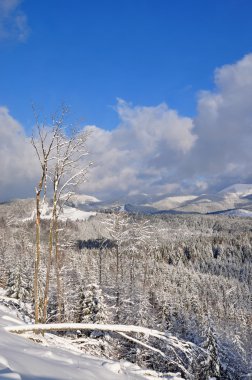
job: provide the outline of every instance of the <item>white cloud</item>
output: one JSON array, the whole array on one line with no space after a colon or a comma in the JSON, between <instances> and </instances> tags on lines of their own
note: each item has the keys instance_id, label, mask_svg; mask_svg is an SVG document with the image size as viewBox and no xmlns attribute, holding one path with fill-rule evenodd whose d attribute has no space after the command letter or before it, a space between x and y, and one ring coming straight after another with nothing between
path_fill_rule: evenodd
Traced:
<instances>
[{"instance_id":1,"label":"white cloud","mask_svg":"<svg viewBox=\"0 0 252 380\"><path fill-rule=\"evenodd\" d=\"M10 115L8 109L4 107L0 107L0 160L1 164L0 187L0 200L5 200L14 197L24 197L28 195L32 195L34 191L35 181L38 172L38 168L33 149L28 138L26 137L23 129L19 123Z\"/></svg>"},{"instance_id":2,"label":"white cloud","mask_svg":"<svg viewBox=\"0 0 252 380\"><path fill-rule=\"evenodd\" d=\"M83 185L82 192L97 194L100 198L118 196L128 194L146 193L155 194L181 192L206 192L238 182L252 183L252 176L252 53L234 64L223 66L215 71L215 91L204 91L199 94L197 116L194 120L180 115L165 104L151 107L134 106L119 99L116 108L119 118L119 125L113 130L107 131L93 126L94 132L89 141L89 147L95 166L90 172L88 182ZM32 193L38 177L34 154L21 126L11 117L6 108L0 108L0 149L1 175L0 179L1 197L13 194L20 196L19 189L21 185L24 194Z\"/></svg>"},{"instance_id":3,"label":"white cloud","mask_svg":"<svg viewBox=\"0 0 252 380\"><path fill-rule=\"evenodd\" d=\"M24 12L20 10L21 0L0 0L0 41L15 39L21 42L25 42L29 34L29 30L27 22L27 18Z\"/></svg>"},{"instance_id":4,"label":"white cloud","mask_svg":"<svg viewBox=\"0 0 252 380\"><path fill-rule=\"evenodd\" d=\"M199 95L198 106L198 115L195 121L195 133L199 136L189 160L185 167L187 171L196 175L204 176L212 185L236 182L252 180L252 169L251 165L252 157L252 62L252 54L249 54L235 64L230 65L226 65L216 70L215 77L216 89L212 92L203 92Z\"/></svg>"},{"instance_id":5,"label":"white cloud","mask_svg":"<svg viewBox=\"0 0 252 380\"><path fill-rule=\"evenodd\" d=\"M197 137L193 134L193 121L189 118L179 116L177 112L171 109L165 104L154 107L147 107L133 106L120 99L117 105L116 110L120 119L120 125L114 130L110 131L106 131L96 128L89 144L96 165L89 175L90 181L85 185L85 189L92 190L102 194L106 193L107 196L122 193L134 192L138 191L143 192L166 192L167 185L176 174L178 167L177 162L187 155L194 145Z\"/></svg>"},{"instance_id":6,"label":"white cloud","mask_svg":"<svg viewBox=\"0 0 252 380\"><path fill-rule=\"evenodd\" d=\"M168 191L170 183L177 192L203 192L217 189L236 182L252 182L252 64L252 54L250 54L234 64L223 66L215 71L215 81L216 87L214 91L203 91L199 94L197 118L193 119L181 117L176 111L169 109L165 103L155 107L135 107L120 100L116 109L120 118L120 123L117 129L110 132L100 132L97 141L99 148L92 148L95 156L98 151L97 167L90 175L91 181L87 188L109 193L133 191L159 193Z\"/></svg>"}]
</instances>

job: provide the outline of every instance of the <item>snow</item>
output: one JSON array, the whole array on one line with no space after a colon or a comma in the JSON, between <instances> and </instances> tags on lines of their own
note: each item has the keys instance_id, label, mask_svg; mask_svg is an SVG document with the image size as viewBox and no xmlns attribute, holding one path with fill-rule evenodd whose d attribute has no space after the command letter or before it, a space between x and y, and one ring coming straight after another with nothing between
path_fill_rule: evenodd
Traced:
<instances>
[{"instance_id":1,"label":"snow","mask_svg":"<svg viewBox=\"0 0 252 380\"><path fill-rule=\"evenodd\" d=\"M159 210L173 210L185 212L192 212L205 213L221 211L233 209L241 209L248 204L252 204L250 200L246 199L246 196L252 195L252 184L234 184L234 185L227 187L215 194L190 195L176 196L172 196L161 199L156 202L145 204L143 205L153 207ZM239 212L234 215L240 216Z\"/></svg>"},{"instance_id":2,"label":"snow","mask_svg":"<svg viewBox=\"0 0 252 380\"><path fill-rule=\"evenodd\" d=\"M76 209L76 208L66 206L63 208L63 212L60 215L59 219L65 221L68 219L73 221L80 220L87 220L89 217L97 215L96 214L96 212L89 212Z\"/></svg>"},{"instance_id":3,"label":"snow","mask_svg":"<svg viewBox=\"0 0 252 380\"><path fill-rule=\"evenodd\" d=\"M218 193L223 194L234 194L239 197L243 197L252 194L252 184L235 184L226 188L225 188Z\"/></svg>"},{"instance_id":4,"label":"snow","mask_svg":"<svg viewBox=\"0 0 252 380\"><path fill-rule=\"evenodd\" d=\"M93 196L82 194L75 194L71 197L70 201L73 205L74 204L76 208L79 204L80 205L91 203L97 203L101 201L97 198Z\"/></svg>"},{"instance_id":5,"label":"snow","mask_svg":"<svg viewBox=\"0 0 252 380\"><path fill-rule=\"evenodd\" d=\"M84 221L88 219L92 216L96 216L96 212L89 212L78 209L74 207L66 206L64 206L62 211L59 216L59 220L65 221L68 220L76 221L77 220ZM49 207L47 203L42 203L41 210L41 219L50 219L51 217L52 211L52 207ZM34 210L31 215L31 216L27 218L23 218L22 221L27 221L35 219L36 211Z\"/></svg>"},{"instance_id":6,"label":"snow","mask_svg":"<svg viewBox=\"0 0 252 380\"><path fill-rule=\"evenodd\" d=\"M110 360L92 357L82 354L79 348L73 349L72 345L65 339L48 333L43 336L33 334L29 336L35 341L28 340L20 336L14 335L7 331L14 324L20 327L21 320L16 316L16 312L1 304L0 306L0 379L5 380L11 379L16 380L139 380L144 379L155 380L160 379L160 374L154 371L140 369L139 367L126 361L115 362ZM179 373L177 374L167 374L164 378L174 380L181 380ZM45 345L37 344L36 340Z\"/></svg>"},{"instance_id":7,"label":"snow","mask_svg":"<svg viewBox=\"0 0 252 380\"><path fill-rule=\"evenodd\" d=\"M163 340L167 339L166 335L162 332L153 329L149 329L144 327L132 325L118 325L104 324L82 323L53 323L49 324L34 324L36 325L29 324L20 326L20 325L14 326L16 325L6 326L5 329L6 331L17 332L30 331L41 330L46 329L47 331L52 330L50 331L71 330L84 330L82 329L91 330L114 331L142 333L146 335L150 335L158 338Z\"/></svg>"},{"instance_id":8,"label":"snow","mask_svg":"<svg viewBox=\"0 0 252 380\"><path fill-rule=\"evenodd\" d=\"M96 212L88 212L77 209L74 207L64 206L62 211L59 216L59 219L63 221L70 220L74 221L79 220L86 220L91 216L97 215L96 214ZM50 219L51 217L51 212L52 208L48 206L49 205L45 202L41 208L41 218L44 219Z\"/></svg>"},{"instance_id":9,"label":"snow","mask_svg":"<svg viewBox=\"0 0 252 380\"><path fill-rule=\"evenodd\" d=\"M193 195L186 195L182 196L171 196L155 202L148 204L148 206L151 206L156 208L160 210L163 209L172 209L180 206L185 203L193 200L197 198L197 196Z\"/></svg>"},{"instance_id":10,"label":"snow","mask_svg":"<svg viewBox=\"0 0 252 380\"><path fill-rule=\"evenodd\" d=\"M243 217L252 217L252 211L247 210L243 209L236 209L232 210L225 211L221 214L228 215Z\"/></svg>"}]
</instances>

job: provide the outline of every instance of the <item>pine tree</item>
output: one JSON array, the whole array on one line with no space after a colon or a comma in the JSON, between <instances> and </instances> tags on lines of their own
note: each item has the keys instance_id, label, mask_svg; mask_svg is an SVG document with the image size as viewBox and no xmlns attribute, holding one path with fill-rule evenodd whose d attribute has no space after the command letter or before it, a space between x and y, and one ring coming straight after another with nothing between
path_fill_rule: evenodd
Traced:
<instances>
[{"instance_id":1,"label":"pine tree","mask_svg":"<svg viewBox=\"0 0 252 380\"><path fill-rule=\"evenodd\" d=\"M203 349L204 347L207 351L209 355L206 364L205 362L205 367L204 371L206 376L208 375L211 379L211 377L216 377L214 378L219 379L221 370L221 368L218 349L217 338L213 328L211 324L209 324L206 334L206 338L203 344Z\"/></svg>"},{"instance_id":2,"label":"pine tree","mask_svg":"<svg viewBox=\"0 0 252 380\"><path fill-rule=\"evenodd\" d=\"M77 309L77 320L80 324L82 322L85 323L105 323L108 319L108 313L104 298L102 292L101 288L96 284L89 284L86 288L80 285L78 298L79 305Z\"/></svg>"},{"instance_id":3,"label":"pine tree","mask_svg":"<svg viewBox=\"0 0 252 380\"><path fill-rule=\"evenodd\" d=\"M28 277L26 273L22 269L21 265L18 265L14 270L14 271L9 273L9 277L7 283L7 288L6 295L20 300L21 301L27 301L31 300L32 289L31 282Z\"/></svg>"}]
</instances>

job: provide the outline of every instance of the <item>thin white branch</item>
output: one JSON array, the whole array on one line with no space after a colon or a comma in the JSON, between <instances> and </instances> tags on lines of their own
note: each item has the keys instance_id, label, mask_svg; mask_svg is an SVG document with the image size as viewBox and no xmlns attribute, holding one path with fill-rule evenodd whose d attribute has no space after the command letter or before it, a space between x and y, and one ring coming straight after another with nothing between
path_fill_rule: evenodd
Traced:
<instances>
[{"instance_id":1,"label":"thin white branch","mask_svg":"<svg viewBox=\"0 0 252 380\"><path fill-rule=\"evenodd\" d=\"M160 350L154 347L149 345L134 338L125 334L126 333L118 332L117 333L125 338L134 342L148 349L150 349L150 350L158 353L163 357L167 359L169 358Z\"/></svg>"}]
</instances>

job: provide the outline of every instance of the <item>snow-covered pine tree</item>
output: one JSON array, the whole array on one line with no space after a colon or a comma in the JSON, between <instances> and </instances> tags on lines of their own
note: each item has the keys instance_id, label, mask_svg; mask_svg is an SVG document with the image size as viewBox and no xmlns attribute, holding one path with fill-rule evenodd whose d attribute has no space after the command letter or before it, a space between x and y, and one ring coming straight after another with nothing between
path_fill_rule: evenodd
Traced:
<instances>
[{"instance_id":1,"label":"snow-covered pine tree","mask_svg":"<svg viewBox=\"0 0 252 380\"><path fill-rule=\"evenodd\" d=\"M7 283L7 288L6 295L20 300L21 301L31 301L32 295L32 287L31 280L27 275L27 274L22 268L20 264L15 267L13 271L9 273L9 277Z\"/></svg>"},{"instance_id":2,"label":"snow-covered pine tree","mask_svg":"<svg viewBox=\"0 0 252 380\"><path fill-rule=\"evenodd\" d=\"M209 355L208 358L204 364L204 369L205 375L211 378L219 379L221 374L221 366L219 356L217 340L217 337L213 327L211 323L210 322L206 331L206 338L202 345L204 349L206 349Z\"/></svg>"},{"instance_id":3,"label":"snow-covered pine tree","mask_svg":"<svg viewBox=\"0 0 252 380\"><path fill-rule=\"evenodd\" d=\"M78 299L77 318L76 318L79 323L107 323L109 315L106 303L103 296L101 288L96 284L90 284L85 287L81 285L78 292L79 294Z\"/></svg>"}]
</instances>

